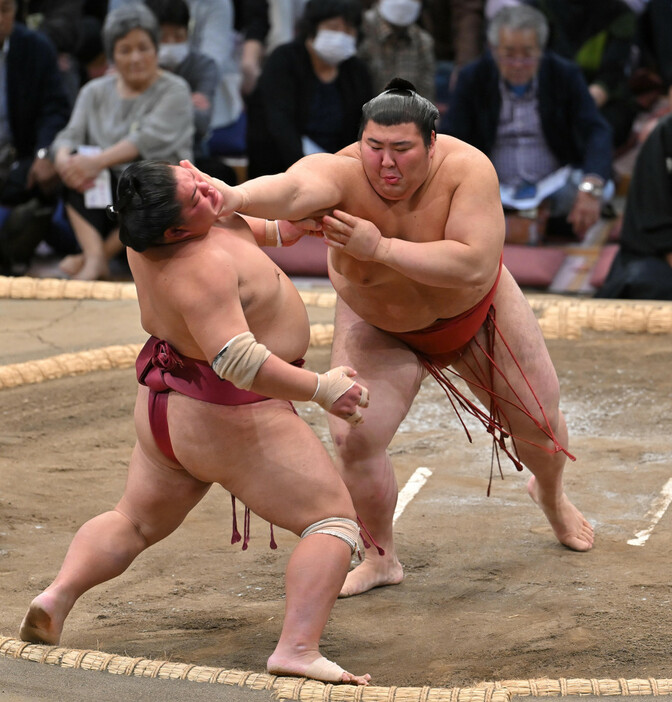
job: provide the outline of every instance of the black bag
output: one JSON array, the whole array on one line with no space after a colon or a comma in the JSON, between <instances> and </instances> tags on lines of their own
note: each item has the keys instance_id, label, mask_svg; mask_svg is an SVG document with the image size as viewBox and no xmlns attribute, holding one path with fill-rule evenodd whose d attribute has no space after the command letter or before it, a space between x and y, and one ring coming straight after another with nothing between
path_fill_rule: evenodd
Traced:
<instances>
[{"instance_id":1,"label":"black bag","mask_svg":"<svg viewBox=\"0 0 672 702\"><path fill-rule=\"evenodd\" d=\"M53 207L44 203L35 197L13 208L4 224L0 229L0 275L25 275L36 248L47 235L50 229L53 212Z\"/></svg>"},{"instance_id":2,"label":"black bag","mask_svg":"<svg viewBox=\"0 0 672 702\"><path fill-rule=\"evenodd\" d=\"M33 162L33 158L27 158L12 162L0 186L0 205L13 206L25 203L31 199L35 193L27 189L27 181L29 172Z\"/></svg>"}]
</instances>

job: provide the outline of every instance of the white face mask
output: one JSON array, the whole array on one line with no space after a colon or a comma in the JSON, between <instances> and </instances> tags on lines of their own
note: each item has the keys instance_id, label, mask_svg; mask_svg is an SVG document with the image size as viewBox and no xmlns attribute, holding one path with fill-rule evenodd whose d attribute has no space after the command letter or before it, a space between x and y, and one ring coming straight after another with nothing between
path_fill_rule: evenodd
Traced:
<instances>
[{"instance_id":1,"label":"white face mask","mask_svg":"<svg viewBox=\"0 0 672 702\"><path fill-rule=\"evenodd\" d=\"M190 49L188 42L181 43L162 43L159 45L158 58L159 65L170 70L176 69L186 58Z\"/></svg>"},{"instance_id":2,"label":"white face mask","mask_svg":"<svg viewBox=\"0 0 672 702\"><path fill-rule=\"evenodd\" d=\"M313 43L313 48L320 58L330 65L334 66L354 56L356 52L356 42L355 37L344 32L323 29L318 31Z\"/></svg>"},{"instance_id":3,"label":"white face mask","mask_svg":"<svg viewBox=\"0 0 672 702\"><path fill-rule=\"evenodd\" d=\"M421 7L421 3L417 0L380 0L379 7L379 12L386 21L395 26L406 27L414 23L419 18Z\"/></svg>"}]
</instances>

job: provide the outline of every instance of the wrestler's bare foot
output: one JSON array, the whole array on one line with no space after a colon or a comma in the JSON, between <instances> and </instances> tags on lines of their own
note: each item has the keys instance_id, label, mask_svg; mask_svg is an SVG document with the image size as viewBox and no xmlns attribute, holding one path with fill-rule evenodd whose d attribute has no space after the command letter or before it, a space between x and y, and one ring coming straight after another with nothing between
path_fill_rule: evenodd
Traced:
<instances>
[{"instance_id":1,"label":"wrestler's bare foot","mask_svg":"<svg viewBox=\"0 0 672 702\"><path fill-rule=\"evenodd\" d=\"M72 255L69 255L60 260L59 267L61 271L69 276L75 275L80 271L84 264L84 254L76 254Z\"/></svg>"},{"instance_id":2,"label":"wrestler's bare foot","mask_svg":"<svg viewBox=\"0 0 672 702\"><path fill-rule=\"evenodd\" d=\"M292 657L284 656L275 651L267 661L267 670L270 675L304 677L330 683L340 683L367 686L372 677L368 674L360 676L354 675L346 671L337 664L325 658L315 651L309 651Z\"/></svg>"},{"instance_id":3,"label":"wrestler's bare foot","mask_svg":"<svg viewBox=\"0 0 672 702\"><path fill-rule=\"evenodd\" d=\"M343 586L339 594L339 598L351 597L381 586L395 585L401 583L404 577L402 564L395 558L373 556L365 558L364 562L348 572Z\"/></svg>"},{"instance_id":4,"label":"wrestler's bare foot","mask_svg":"<svg viewBox=\"0 0 672 702\"><path fill-rule=\"evenodd\" d=\"M592 548L594 540L593 528L576 507L572 504L564 493L557 504L554 499L553 505L544 500L536 478L532 476L528 482L527 487L528 493L532 499L543 511L560 543L573 550L580 551L587 551Z\"/></svg>"},{"instance_id":5,"label":"wrestler's bare foot","mask_svg":"<svg viewBox=\"0 0 672 702\"><path fill-rule=\"evenodd\" d=\"M27 642L55 645L59 643L64 621L55 615L58 608L55 599L47 593L42 593L33 600L20 626L20 639Z\"/></svg>"}]
</instances>

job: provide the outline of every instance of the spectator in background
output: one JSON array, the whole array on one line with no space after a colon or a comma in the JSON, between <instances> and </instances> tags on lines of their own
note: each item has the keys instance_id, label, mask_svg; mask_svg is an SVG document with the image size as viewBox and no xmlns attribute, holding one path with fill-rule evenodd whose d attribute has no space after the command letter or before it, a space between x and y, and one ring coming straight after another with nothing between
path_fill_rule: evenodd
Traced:
<instances>
[{"instance_id":1,"label":"spectator in background","mask_svg":"<svg viewBox=\"0 0 672 702\"><path fill-rule=\"evenodd\" d=\"M628 191L620 237L620 247L603 286L595 296L602 298L616 298L672 300L672 115L668 115L659 122L642 146L637 159Z\"/></svg>"},{"instance_id":2,"label":"spectator in background","mask_svg":"<svg viewBox=\"0 0 672 702\"><path fill-rule=\"evenodd\" d=\"M42 33L50 39L58 54L58 60L64 86L72 106L81 84L80 69L76 55L82 30L83 8L83 0L21 0L17 6L17 20L31 29Z\"/></svg>"},{"instance_id":3,"label":"spectator in background","mask_svg":"<svg viewBox=\"0 0 672 702\"><path fill-rule=\"evenodd\" d=\"M639 32L638 48L639 54L637 69L633 74L630 84L635 83L633 89L643 114L638 117L644 124L637 134L640 143L644 141L657 122L659 118L672 111L672 3L667 0L649 0L641 13L638 26ZM637 81L643 79L648 82L650 88L648 95L637 91Z\"/></svg>"},{"instance_id":4,"label":"spectator in background","mask_svg":"<svg viewBox=\"0 0 672 702\"><path fill-rule=\"evenodd\" d=\"M159 23L160 33L160 40L158 52L158 62L160 67L182 77L189 84L191 91L191 98L194 114L194 155L201 154L210 128L214 96L218 85L219 73L215 61L208 56L190 47L189 40L190 10L185 0L145 0L145 3L154 14Z\"/></svg>"},{"instance_id":5,"label":"spectator in background","mask_svg":"<svg viewBox=\"0 0 672 702\"><path fill-rule=\"evenodd\" d=\"M190 10L185 0L145 0L145 4L150 8L159 22L160 30L160 40L158 56L159 66L181 77L189 84L194 116L194 161L198 168L203 170L231 185L238 184L234 170L218 159L207 155L206 143L210 130L214 97L218 88L219 74L216 63L208 56L191 48L189 36Z\"/></svg>"},{"instance_id":6,"label":"spectator in background","mask_svg":"<svg viewBox=\"0 0 672 702\"><path fill-rule=\"evenodd\" d=\"M36 246L47 232L60 181L50 157L49 148L55 136L66 125L70 112L68 98L63 86L56 53L51 42L42 34L31 30L15 21L17 6L16 0L0 0L0 271L4 274L24 274Z\"/></svg>"},{"instance_id":7,"label":"spectator in background","mask_svg":"<svg viewBox=\"0 0 672 702\"><path fill-rule=\"evenodd\" d=\"M479 57L482 53L484 46L484 0L427 0L422 16L423 24L433 37L436 62L436 74L435 78L436 104L442 118L447 114L451 92L454 88L459 71L463 66Z\"/></svg>"},{"instance_id":8,"label":"spectator in background","mask_svg":"<svg viewBox=\"0 0 672 702\"><path fill-rule=\"evenodd\" d=\"M368 67L372 76L374 94L381 93L392 78L399 77L409 81L414 84L419 94L433 102L435 93L436 60L432 35L417 24L422 7L420 0L378 0L377 4L365 12L362 28L362 39L358 54Z\"/></svg>"},{"instance_id":9,"label":"spectator in background","mask_svg":"<svg viewBox=\"0 0 672 702\"><path fill-rule=\"evenodd\" d=\"M529 4L541 10L547 18L550 28L549 48L564 58L575 61L580 66L596 105L612 128L614 148L622 147L627 141L638 109L628 85L636 32L637 16L624 0L530 0Z\"/></svg>"},{"instance_id":10,"label":"spectator in background","mask_svg":"<svg viewBox=\"0 0 672 702\"><path fill-rule=\"evenodd\" d=\"M241 55L242 92L245 97L253 92L260 75L265 56L270 54L279 45L290 42L295 38L298 24L303 14L307 0L243 0L238 0L240 5L236 4L236 12L241 15L240 27L236 24L243 37L243 43Z\"/></svg>"},{"instance_id":11,"label":"spectator in background","mask_svg":"<svg viewBox=\"0 0 672 702\"><path fill-rule=\"evenodd\" d=\"M211 156L242 155L245 150L246 118L241 91L241 78L238 40L234 27L234 9L233 0L187 0L191 16L191 26L190 43L192 48L212 58L218 66L220 77L218 88L215 93L211 123L211 133L206 146ZM123 5L142 3L142 0L109 0L110 10Z\"/></svg>"},{"instance_id":12,"label":"spectator in background","mask_svg":"<svg viewBox=\"0 0 672 702\"><path fill-rule=\"evenodd\" d=\"M161 70L158 64L159 25L152 12L143 5L130 5L108 13L103 30L103 40L108 58L116 72L88 82L80 91L70 121L57 136L53 144L56 168L66 187L64 195L67 216L83 253L65 257L61 263L62 271L75 279L94 280L109 275L109 261L122 251L117 231L106 215L105 207L113 201L118 176L131 161L148 158L176 163L193 157L193 113L188 85L183 79Z\"/></svg>"},{"instance_id":13,"label":"spectator in background","mask_svg":"<svg viewBox=\"0 0 672 702\"><path fill-rule=\"evenodd\" d=\"M491 159L498 175L503 202L507 209L507 236L512 240L519 225L518 213L537 207L542 197L549 199L551 233L566 233L567 222L575 236L581 237L599 218L605 187L610 178L612 154L610 128L597 109L578 66L544 49L548 35L548 24L543 14L531 7L520 5L503 8L488 25L487 37L490 49L483 57L465 67L459 75L446 122L446 132L477 147Z\"/></svg>"},{"instance_id":14,"label":"spectator in background","mask_svg":"<svg viewBox=\"0 0 672 702\"><path fill-rule=\"evenodd\" d=\"M297 39L277 48L267 59L257 87L248 104L249 129L248 134L249 173L251 177L282 172L306 154L320 151L334 153L357 138L362 105L372 96L371 80L365 63L355 55L357 31L361 18L358 0L308 0Z\"/></svg>"}]
</instances>

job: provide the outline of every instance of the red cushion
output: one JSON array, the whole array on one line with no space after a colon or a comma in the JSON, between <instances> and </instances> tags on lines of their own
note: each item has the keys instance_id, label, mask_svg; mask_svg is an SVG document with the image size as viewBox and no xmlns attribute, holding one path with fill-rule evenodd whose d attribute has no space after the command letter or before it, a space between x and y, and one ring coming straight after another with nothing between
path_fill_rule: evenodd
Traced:
<instances>
[{"instance_id":1,"label":"red cushion","mask_svg":"<svg viewBox=\"0 0 672 702\"><path fill-rule=\"evenodd\" d=\"M600 288L603 284L611 267L613 261L619 249L619 244L612 243L604 246L591 273L589 283L595 288Z\"/></svg>"},{"instance_id":2,"label":"red cushion","mask_svg":"<svg viewBox=\"0 0 672 702\"><path fill-rule=\"evenodd\" d=\"M505 244L503 254L504 264L519 285L527 287L546 288L550 285L567 256L561 249L549 247L534 247L521 245Z\"/></svg>"},{"instance_id":3,"label":"red cushion","mask_svg":"<svg viewBox=\"0 0 672 702\"><path fill-rule=\"evenodd\" d=\"M280 267L288 275L318 277L327 276L327 246L322 238L304 236L295 245L279 248L264 248L264 250Z\"/></svg>"},{"instance_id":4,"label":"red cushion","mask_svg":"<svg viewBox=\"0 0 672 702\"><path fill-rule=\"evenodd\" d=\"M520 285L532 287L548 287L565 259L565 253L559 249L548 247L535 247L507 244L504 248L504 263L515 279ZM304 237L296 244L290 247L274 248L265 248L264 251L289 275L327 277L327 246L321 238L311 237Z\"/></svg>"}]
</instances>

